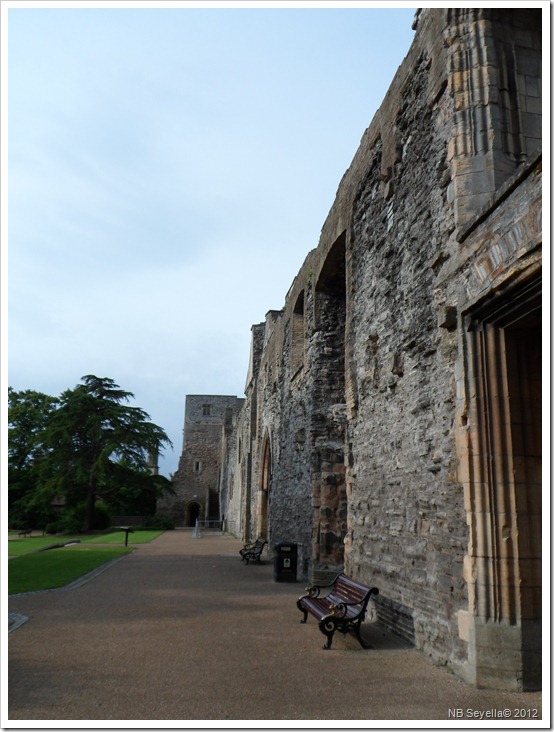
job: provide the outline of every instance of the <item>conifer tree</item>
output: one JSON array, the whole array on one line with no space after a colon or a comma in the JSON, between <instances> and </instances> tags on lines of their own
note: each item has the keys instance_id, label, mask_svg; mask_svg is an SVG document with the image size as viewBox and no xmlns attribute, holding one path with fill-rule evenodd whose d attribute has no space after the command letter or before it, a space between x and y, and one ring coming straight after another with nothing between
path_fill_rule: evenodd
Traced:
<instances>
[{"instance_id":1,"label":"conifer tree","mask_svg":"<svg viewBox=\"0 0 554 732\"><path fill-rule=\"evenodd\" d=\"M134 394L123 390L111 379L88 375L81 379L82 383L62 393L57 407L49 417L40 437L45 450L40 467L39 491L46 497L63 496L67 506L74 506L84 501L85 505L84 530L92 529L96 499L108 496L133 481L147 480L149 455L161 453L163 445L172 445L164 430L151 422L148 414L141 409L128 404ZM157 486L170 482L160 476L151 476Z\"/></svg>"}]
</instances>

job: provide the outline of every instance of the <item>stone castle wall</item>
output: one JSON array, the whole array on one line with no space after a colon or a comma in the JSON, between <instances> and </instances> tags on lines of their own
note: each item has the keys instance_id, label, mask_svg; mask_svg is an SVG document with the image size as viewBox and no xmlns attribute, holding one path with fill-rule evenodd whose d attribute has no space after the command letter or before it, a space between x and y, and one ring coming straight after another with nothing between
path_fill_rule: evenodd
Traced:
<instances>
[{"instance_id":1,"label":"stone castle wall","mask_svg":"<svg viewBox=\"0 0 554 732\"><path fill-rule=\"evenodd\" d=\"M540 368L541 170L540 141L541 12L537 10L428 9L417 12L415 38L339 187L316 248L309 252L280 309L267 312L265 322L254 326L244 404L227 432L223 458L229 467L220 487L228 520L246 540L263 534L272 548L281 539L299 543L299 576L319 581L342 570L381 590L375 608L376 616L439 663L447 664L475 685L523 689L540 685L540 492Z\"/></svg>"}]
</instances>

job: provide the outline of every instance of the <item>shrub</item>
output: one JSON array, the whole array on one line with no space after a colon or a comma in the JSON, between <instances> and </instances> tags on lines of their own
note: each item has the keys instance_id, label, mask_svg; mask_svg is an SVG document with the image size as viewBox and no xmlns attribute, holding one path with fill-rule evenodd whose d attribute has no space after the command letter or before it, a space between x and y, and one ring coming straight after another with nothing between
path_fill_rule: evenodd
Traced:
<instances>
[{"instance_id":1,"label":"shrub","mask_svg":"<svg viewBox=\"0 0 554 732\"><path fill-rule=\"evenodd\" d=\"M157 514L151 517L147 517L144 522L144 526L142 528L146 529L155 530L171 530L175 529L174 521L168 516L164 514Z\"/></svg>"},{"instance_id":2,"label":"shrub","mask_svg":"<svg viewBox=\"0 0 554 732\"><path fill-rule=\"evenodd\" d=\"M51 523L55 523L58 519L58 515L55 510L48 506L37 504L31 504L26 497L11 506L9 511L8 524L9 528L19 530L29 528L44 530L47 525Z\"/></svg>"},{"instance_id":3,"label":"shrub","mask_svg":"<svg viewBox=\"0 0 554 732\"><path fill-rule=\"evenodd\" d=\"M61 521L52 521L44 526L44 533L51 535L61 533L63 529Z\"/></svg>"},{"instance_id":4,"label":"shrub","mask_svg":"<svg viewBox=\"0 0 554 732\"><path fill-rule=\"evenodd\" d=\"M56 533L73 534L80 533L84 530L85 520L85 503L81 502L73 506L66 507L59 518L53 525L49 524L47 528L54 528L58 531L51 532L46 529L46 533ZM111 524L111 518L105 505L101 504L95 504L92 529L101 530L107 529Z\"/></svg>"},{"instance_id":5,"label":"shrub","mask_svg":"<svg viewBox=\"0 0 554 732\"><path fill-rule=\"evenodd\" d=\"M61 515L59 523L59 533L72 534L80 533L83 531L84 523L84 518L75 512L71 511Z\"/></svg>"},{"instance_id":6,"label":"shrub","mask_svg":"<svg viewBox=\"0 0 554 732\"><path fill-rule=\"evenodd\" d=\"M103 530L109 528L111 525L111 516L108 509L104 503L100 503L95 505L94 511L93 524L93 528L99 530Z\"/></svg>"}]
</instances>

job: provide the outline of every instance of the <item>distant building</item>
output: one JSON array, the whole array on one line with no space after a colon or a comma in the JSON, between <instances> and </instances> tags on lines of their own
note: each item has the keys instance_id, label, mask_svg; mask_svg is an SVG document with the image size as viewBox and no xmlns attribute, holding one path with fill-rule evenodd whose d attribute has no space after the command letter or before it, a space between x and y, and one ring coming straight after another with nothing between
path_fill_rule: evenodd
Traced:
<instances>
[{"instance_id":1,"label":"distant building","mask_svg":"<svg viewBox=\"0 0 554 732\"><path fill-rule=\"evenodd\" d=\"M224 518L221 507L221 484L228 485L226 445L226 433L232 429L234 420L244 401L234 396L203 396L187 395L185 406L185 418L183 434L183 446L178 469L173 477L172 486L176 495L166 495L158 500L157 511L172 516L176 526L195 526L197 519L219 521Z\"/></svg>"}]
</instances>

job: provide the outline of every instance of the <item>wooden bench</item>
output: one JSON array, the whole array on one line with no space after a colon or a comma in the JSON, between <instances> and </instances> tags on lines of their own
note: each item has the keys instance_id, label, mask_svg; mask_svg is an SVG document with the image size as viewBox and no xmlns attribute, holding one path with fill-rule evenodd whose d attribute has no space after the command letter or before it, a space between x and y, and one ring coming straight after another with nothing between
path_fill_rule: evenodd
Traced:
<instances>
[{"instance_id":1,"label":"wooden bench","mask_svg":"<svg viewBox=\"0 0 554 732\"><path fill-rule=\"evenodd\" d=\"M306 623L308 612L319 621L319 629L328 638L323 648L327 650L331 648L334 632L338 631L344 634L353 630L362 648L366 648L360 633L361 625L364 620L368 603L371 596L380 594L376 587L370 588L340 572L331 584L319 586L311 586L307 588L307 594L297 599L297 606L304 616L300 623ZM320 597L321 590L329 590L326 594Z\"/></svg>"},{"instance_id":2,"label":"wooden bench","mask_svg":"<svg viewBox=\"0 0 554 732\"><path fill-rule=\"evenodd\" d=\"M24 537L31 536L32 534L32 529L22 529L18 534L19 537Z\"/></svg>"},{"instance_id":3,"label":"wooden bench","mask_svg":"<svg viewBox=\"0 0 554 732\"><path fill-rule=\"evenodd\" d=\"M241 561L245 561L247 565L251 559L260 563L261 559L261 554L264 548L267 543L268 542L260 537L256 541L252 543L246 544L244 546L239 552L241 556Z\"/></svg>"}]
</instances>

